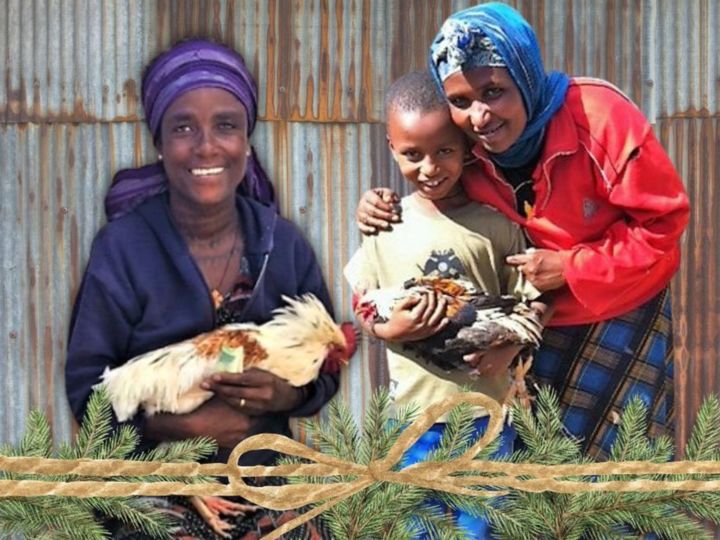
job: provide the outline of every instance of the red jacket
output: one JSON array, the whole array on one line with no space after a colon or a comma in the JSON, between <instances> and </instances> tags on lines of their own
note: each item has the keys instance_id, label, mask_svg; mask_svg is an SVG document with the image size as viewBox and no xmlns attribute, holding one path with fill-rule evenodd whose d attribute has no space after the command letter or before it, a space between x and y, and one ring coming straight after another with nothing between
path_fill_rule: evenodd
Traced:
<instances>
[{"instance_id":1,"label":"red jacket","mask_svg":"<svg viewBox=\"0 0 720 540\"><path fill-rule=\"evenodd\" d=\"M536 197L534 210L527 219L516 211L513 191L478 144L473 150L479 161L464 171L463 184L471 199L493 206L524 227L530 240L536 247L568 251L570 256L564 270L568 286L558 292L552 326L579 324L605 320L636 308L666 287L679 265L679 239L689 220L689 203L682 181L666 153L657 140L648 121L634 104L615 87L602 80L576 78L572 80L564 104L548 124L542 156L532 175Z\"/></svg>"}]
</instances>

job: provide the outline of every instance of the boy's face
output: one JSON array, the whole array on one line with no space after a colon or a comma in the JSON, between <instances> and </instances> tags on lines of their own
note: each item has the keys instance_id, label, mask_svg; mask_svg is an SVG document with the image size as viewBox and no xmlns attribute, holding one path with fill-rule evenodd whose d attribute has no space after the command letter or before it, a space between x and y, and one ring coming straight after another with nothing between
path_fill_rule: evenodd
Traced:
<instances>
[{"instance_id":1,"label":"boy's face","mask_svg":"<svg viewBox=\"0 0 720 540\"><path fill-rule=\"evenodd\" d=\"M387 126L389 146L403 176L415 186L419 195L430 200L440 200L456 194L462 189L459 183L467 150L467 145L464 135L452 122L448 111L444 109L427 112L393 110L388 114Z\"/></svg>"}]
</instances>

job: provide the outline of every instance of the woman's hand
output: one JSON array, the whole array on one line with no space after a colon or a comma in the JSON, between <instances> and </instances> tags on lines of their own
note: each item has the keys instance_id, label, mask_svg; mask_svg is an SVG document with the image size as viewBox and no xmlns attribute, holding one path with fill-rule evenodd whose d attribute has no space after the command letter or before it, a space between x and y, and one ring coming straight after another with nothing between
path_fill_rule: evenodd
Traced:
<instances>
[{"instance_id":1,"label":"woman's hand","mask_svg":"<svg viewBox=\"0 0 720 540\"><path fill-rule=\"evenodd\" d=\"M233 448L247 437L253 424L253 419L217 397L212 398L190 413L177 415L168 413L154 415L148 418L145 428L145 435L152 440L161 441L180 440L204 436L214 439L221 448Z\"/></svg>"},{"instance_id":2,"label":"woman's hand","mask_svg":"<svg viewBox=\"0 0 720 540\"><path fill-rule=\"evenodd\" d=\"M249 415L258 415L267 413L284 412L291 410L299 406L304 395L301 389L292 386L285 380L267 371L255 368L239 373L222 372L214 374L202 383L202 388L214 392L216 397L240 411Z\"/></svg>"},{"instance_id":3,"label":"woman's hand","mask_svg":"<svg viewBox=\"0 0 720 540\"><path fill-rule=\"evenodd\" d=\"M356 212L356 220L359 228L362 234L367 235L375 234L380 230L386 230L390 229L391 223L400 221L400 216L397 211L396 206L400 199L397 194L388 188L375 188L364 193L358 205Z\"/></svg>"},{"instance_id":4,"label":"woman's hand","mask_svg":"<svg viewBox=\"0 0 720 540\"><path fill-rule=\"evenodd\" d=\"M445 317L447 305L445 298L433 291L408 297L394 307L388 322L375 324L373 330L376 336L387 341L414 341L423 339L439 332L447 325L448 321Z\"/></svg>"},{"instance_id":5,"label":"woman's hand","mask_svg":"<svg viewBox=\"0 0 720 540\"><path fill-rule=\"evenodd\" d=\"M512 362L522 349L522 345L508 345L500 347L494 348L481 352L473 353L465 356L464 360L474 368L478 377L492 377L507 374L510 366Z\"/></svg>"},{"instance_id":6,"label":"woman's hand","mask_svg":"<svg viewBox=\"0 0 720 540\"><path fill-rule=\"evenodd\" d=\"M513 255L506 258L506 262L517 267L537 290L542 292L557 289L565 285L566 281L563 271L565 263L569 257L569 252L543 249L532 249L525 253Z\"/></svg>"}]
</instances>

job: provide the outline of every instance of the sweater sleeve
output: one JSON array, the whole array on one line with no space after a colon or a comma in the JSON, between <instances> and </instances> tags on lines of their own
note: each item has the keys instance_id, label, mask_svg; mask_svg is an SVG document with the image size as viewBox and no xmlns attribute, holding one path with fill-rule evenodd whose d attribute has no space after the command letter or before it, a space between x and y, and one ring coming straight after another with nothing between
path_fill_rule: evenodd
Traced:
<instances>
[{"instance_id":1,"label":"sweater sleeve","mask_svg":"<svg viewBox=\"0 0 720 540\"><path fill-rule=\"evenodd\" d=\"M313 293L325 306L332 315L333 311L332 303L320 268L311 247L299 234L295 246L295 255L298 269L297 294ZM321 373L318 378L304 387L305 400L296 408L288 412L288 416L297 417L310 416L316 414L337 392L339 385L339 374Z\"/></svg>"},{"instance_id":2,"label":"sweater sleeve","mask_svg":"<svg viewBox=\"0 0 720 540\"><path fill-rule=\"evenodd\" d=\"M88 400L93 390L94 385L98 384L105 369L115 367L123 361L132 330L134 296L131 289L127 290L127 294L120 295L116 292L124 287L122 281L111 279L112 274L102 270L98 273L99 267L110 268L105 263L103 251L96 241L75 302L70 323L68 345L65 370L65 383L68 400L73 414L77 421L81 422L85 414ZM125 424L133 424L142 433L144 417L141 413ZM113 415L113 426L118 424Z\"/></svg>"},{"instance_id":3,"label":"sweater sleeve","mask_svg":"<svg viewBox=\"0 0 720 540\"><path fill-rule=\"evenodd\" d=\"M565 268L565 277L574 296L600 318L609 310L617 310L619 298L627 306L637 305L662 283L667 283L676 270L679 259L679 240L689 221L689 202L682 181L665 152L648 126L641 144L626 150L615 170L619 171L609 187L608 201L624 213L625 218L614 222L599 240L578 245L571 249Z\"/></svg>"}]
</instances>

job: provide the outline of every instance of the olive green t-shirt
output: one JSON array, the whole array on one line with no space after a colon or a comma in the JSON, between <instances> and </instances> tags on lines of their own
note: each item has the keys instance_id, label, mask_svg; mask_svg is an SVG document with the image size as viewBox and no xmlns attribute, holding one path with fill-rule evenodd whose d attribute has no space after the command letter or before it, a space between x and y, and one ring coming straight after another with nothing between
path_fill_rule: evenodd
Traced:
<instances>
[{"instance_id":1,"label":"olive green t-shirt","mask_svg":"<svg viewBox=\"0 0 720 540\"><path fill-rule=\"evenodd\" d=\"M467 279L480 290L493 294L509 294L524 300L532 300L540 294L516 268L505 263L505 256L522 252L526 248L522 230L502 214L490 207L473 202L444 213L428 210L416 200L417 194L402 198L402 223L393 224L393 231L363 238L362 245L345 269L345 274L354 291L361 292L374 288L395 287L414 277L431 276ZM411 403L424 407L457 393L466 385L497 400L503 399L509 385L509 375L472 379L461 370L445 371L404 349L402 343L387 343L387 350L391 397L396 405L407 405ZM478 407L475 412L476 416L488 414Z\"/></svg>"}]
</instances>

